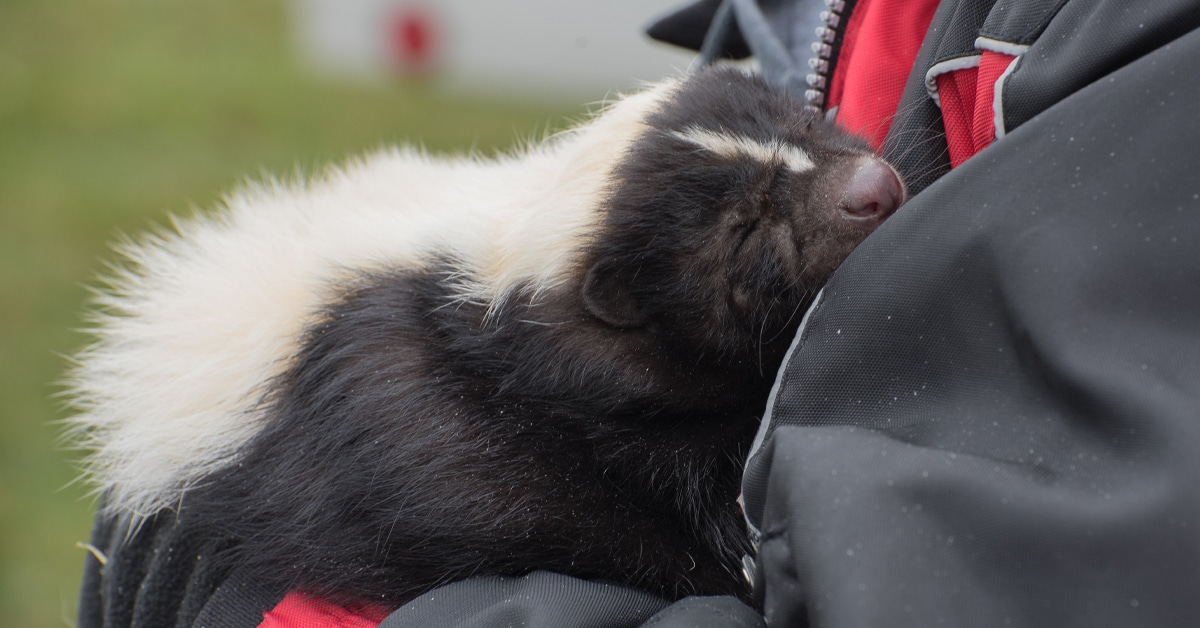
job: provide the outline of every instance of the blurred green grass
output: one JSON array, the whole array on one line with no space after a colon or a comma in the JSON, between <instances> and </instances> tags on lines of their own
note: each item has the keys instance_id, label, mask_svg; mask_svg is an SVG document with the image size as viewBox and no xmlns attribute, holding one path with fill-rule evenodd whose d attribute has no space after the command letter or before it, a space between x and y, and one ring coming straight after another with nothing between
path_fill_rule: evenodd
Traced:
<instances>
[{"instance_id":1,"label":"blurred green grass","mask_svg":"<svg viewBox=\"0 0 1200 628\"><path fill-rule=\"evenodd\" d=\"M70 483L77 473L58 436L65 411L53 397L64 358L87 341L78 329L88 290L117 231L136 232L172 213L215 205L223 192L267 171L290 176L389 142L415 140L435 151L474 148L487 152L544 133L547 126L583 110L559 105L514 105L449 96L426 84L336 85L310 78L295 66L285 0L0 0L0 479L0 624L33 628L73 625L83 551L74 545L88 537L93 505L85 486Z\"/></svg>"}]
</instances>

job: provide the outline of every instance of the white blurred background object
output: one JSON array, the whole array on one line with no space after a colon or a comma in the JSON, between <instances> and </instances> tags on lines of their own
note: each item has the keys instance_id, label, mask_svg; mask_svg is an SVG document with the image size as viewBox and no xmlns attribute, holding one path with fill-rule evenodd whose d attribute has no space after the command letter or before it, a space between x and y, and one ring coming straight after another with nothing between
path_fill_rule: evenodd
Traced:
<instances>
[{"instance_id":1,"label":"white blurred background object","mask_svg":"<svg viewBox=\"0 0 1200 628\"><path fill-rule=\"evenodd\" d=\"M652 41L642 31L652 21L687 3L681 0L327 0L294 0L297 39L305 62L322 73L354 79L381 80L396 76L425 79L453 88L464 88L504 95L601 97L610 90L635 88L638 84L681 72L688 67L694 53Z\"/></svg>"}]
</instances>

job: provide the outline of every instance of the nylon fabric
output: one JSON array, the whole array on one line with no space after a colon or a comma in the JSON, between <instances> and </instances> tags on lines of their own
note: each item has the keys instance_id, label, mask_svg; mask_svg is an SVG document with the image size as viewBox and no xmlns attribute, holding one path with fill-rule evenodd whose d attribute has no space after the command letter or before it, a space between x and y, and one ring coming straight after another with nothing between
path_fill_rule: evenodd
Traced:
<instances>
[{"instance_id":1,"label":"nylon fabric","mask_svg":"<svg viewBox=\"0 0 1200 628\"><path fill-rule=\"evenodd\" d=\"M282 583L265 582L241 571L235 571L222 581L219 587L204 604L193 625L199 628L234 628L258 626L262 622L265 610L276 606L286 592L286 587Z\"/></svg>"},{"instance_id":2,"label":"nylon fabric","mask_svg":"<svg viewBox=\"0 0 1200 628\"><path fill-rule=\"evenodd\" d=\"M1194 32L1104 78L1043 112L915 197L856 251L826 287L824 300L786 369L791 374L773 409L773 431L746 471L746 512L764 534L757 562L765 615L770 625L867 626L1200 626L1194 592L1200 587L1200 545L1193 531L1200 519L1200 420L1200 333L1195 312L1200 310L1200 171L1200 122L1191 112L1200 97L1200 82L1179 80L1176 70L1200 55L1200 32ZM1153 102L1156 116L1140 115Z\"/></svg>"},{"instance_id":3,"label":"nylon fabric","mask_svg":"<svg viewBox=\"0 0 1200 628\"><path fill-rule=\"evenodd\" d=\"M951 167L957 167L976 152L972 132L974 120L974 109L979 89L979 68L975 66L937 75L936 80Z\"/></svg>"},{"instance_id":4,"label":"nylon fabric","mask_svg":"<svg viewBox=\"0 0 1200 628\"><path fill-rule=\"evenodd\" d=\"M832 78L828 107L837 107L837 122L846 129L867 138L874 149L880 149L888 133L908 75L938 4L937 0L858 0L846 30L841 52Z\"/></svg>"},{"instance_id":5,"label":"nylon fabric","mask_svg":"<svg viewBox=\"0 0 1200 628\"><path fill-rule=\"evenodd\" d=\"M447 585L421 596L399 609L379 624L379 628L499 628L509 626L528 628L632 628L641 625L669 604L662 598L630 588L583 580L549 572L534 572L522 577L479 577Z\"/></svg>"},{"instance_id":6,"label":"nylon fabric","mask_svg":"<svg viewBox=\"0 0 1200 628\"><path fill-rule=\"evenodd\" d=\"M996 127L995 97L997 82L1017 57L986 50L982 52L981 62L978 69L976 97L973 107L973 122L971 132L974 152L978 152L992 143L1000 132Z\"/></svg>"},{"instance_id":7,"label":"nylon fabric","mask_svg":"<svg viewBox=\"0 0 1200 628\"><path fill-rule=\"evenodd\" d=\"M936 79L951 167L957 167L993 142L997 134L995 126L994 101L996 83L1015 57L990 51L981 51L979 65L938 75Z\"/></svg>"}]
</instances>

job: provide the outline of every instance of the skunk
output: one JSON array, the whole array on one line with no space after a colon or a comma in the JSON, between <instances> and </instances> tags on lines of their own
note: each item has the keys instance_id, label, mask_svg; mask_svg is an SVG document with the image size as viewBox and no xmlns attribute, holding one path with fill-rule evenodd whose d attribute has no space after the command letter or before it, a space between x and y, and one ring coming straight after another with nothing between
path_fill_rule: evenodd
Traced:
<instances>
[{"instance_id":1,"label":"skunk","mask_svg":"<svg viewBox=\"0 0 1200 628\"><path fill-rule=\"evenodd\" d=\"M410 148L384 151L304 184L261 183L228 198L225 210L122 245L126 259L99 298L94 344L79 355L73 375L74 435L92 451L87 464L109 514L135 522L168 511L190 531L234 540L222 561L318 594L401 603L441 583L477 574L520 574L537 568L630 585L673 598L694 594L743 593L739 565L747 544L737 502L742 462L787 346L818 289L852 249L904 201L905 189L897 174L859 139L837 129L785 91L738 69L716 68L660 83L619 100L587 123L512 156L491 159L430 157Z\"/></svg>"}]
</instances>

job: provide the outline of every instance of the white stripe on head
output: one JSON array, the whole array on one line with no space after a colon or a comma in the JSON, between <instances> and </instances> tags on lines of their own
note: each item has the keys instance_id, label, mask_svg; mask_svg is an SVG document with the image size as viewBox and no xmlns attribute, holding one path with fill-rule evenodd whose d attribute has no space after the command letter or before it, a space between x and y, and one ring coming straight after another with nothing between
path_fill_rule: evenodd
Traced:
<instances>
[{"instance_id":1,"label":"white stripe on head","mask_svg":"<svg viewBox=\"0 0 1200 628\"><path fill-rule=\"evenodd\" d=\"M765 143L752 138L694 127L690 127L682 131L675 131L671 134L677 138L697 145L724 157L735 158L747 157L763 163L781 163L794 172L802 173L815 168L815 164L803 149L778 139Z\"/></svg>"}]
</instances>

